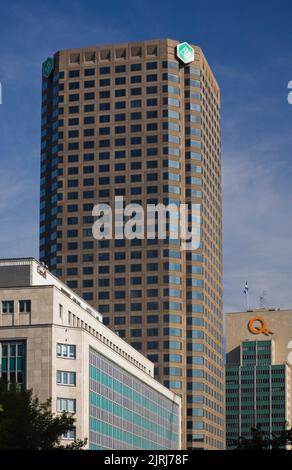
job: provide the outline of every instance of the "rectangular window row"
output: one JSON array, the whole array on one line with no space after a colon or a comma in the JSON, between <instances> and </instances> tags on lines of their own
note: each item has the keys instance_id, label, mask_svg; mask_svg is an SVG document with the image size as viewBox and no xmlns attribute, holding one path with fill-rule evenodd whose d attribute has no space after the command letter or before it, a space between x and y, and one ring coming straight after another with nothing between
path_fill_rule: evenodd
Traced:
<instances>
[{"instance_id":1,"label":"rectangular window row","mask_svg":"<svg viewBox=\"0 0 292 470\"><path fill-rule=\"evenodd\" d=\"M2 314L11 314L15 313L15 305L16 301L12 300L4 300L6 301L2 301ZM31 313L31 300L22 300L18 301L18 312L21 313Z\"/></svg>"}]
</instances>

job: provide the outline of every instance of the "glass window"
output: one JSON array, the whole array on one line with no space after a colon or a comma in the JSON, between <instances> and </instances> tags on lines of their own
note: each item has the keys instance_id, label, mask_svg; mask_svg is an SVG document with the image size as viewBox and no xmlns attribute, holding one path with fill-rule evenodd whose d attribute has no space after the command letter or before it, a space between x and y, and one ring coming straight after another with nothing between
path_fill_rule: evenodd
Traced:
<instances>
[{"instance_id":1,"label":"glass window","mask_svg":"<svg viewBox=\"0 0 292 470\"><path fill-rule=\"evenodd\" d=\"M167 362L172 362L181 363L182 361L182 356L177 354L164 354L164 361Z\"/></svg>"},{"instance_id":2,"label":"glass window","mask_svg":"<svg viewBox=\"0 0 292 470\"><path fill-rule=\"evenodd\" d=\"M116 77L115 80L115 84L118 85L122 85L126 83L126 78L124 77Z\"/></svg>"},{"instance_id":3,"label":"glass window","mask_svg":"<svg viewBox=\"0 0 292 470\"><path fill-rule=\"evenodd\" d=\"M126 66L124 65L117 65L115 68L115 73L124 73L126 70Z\"/></svg>"},{"instance_id":4,"label":"glass window","mask_svg":"<svg viewBox=\"0 0 292 470\"><path fill-rule=\"evenodd\" d=\"M138 71L142 69L142 67L141 63L133 63L135 64L131 64L131 71Z\"/></svg>"},{"instance_id":5,"label":"glass window","mask_svg":"<svg viewBox=\"0 0 292 470\"><path fill-rule=\"evenodd\" d=\"M142 115L141 112L132 112L131 115L131 120L137 120L141 119Z\"/></svg>"},{"instance_id":6,"label":"glass window","mask_svg":"<svg viewBox=\"0 0 292 470\"><path fill-rule=\"evenodd\" d=\"M134 337L138 337L142 336L142 330L140 329L135 329L131 330L131 336Z\"/></svg>"},{"instance_id":7,"label":"glass window","mask_svg":"<svg viewBox=\"0 0 292 470\"><path fill-rule=\"evenodd\" d=\"M110 103L100 103L99 108L100 111L105 111L110 109Z\"/></svg>"},{"instance_id":8,"label":"glass window","mask_svg":"<svg viewBox=\"0 0 292 470\"><path fill-rule=\"evenodd\" d=\"M140 100L132 100L131 103L131 107L133 108L137 108L142 106L142 101Z\"/></svg>"},{"instance_id":9,"label":"glass window","mask_svg":"<svg viewBox=\"0 0 292 470\"><path fill-rule=\"evenodd\" d=\"M57 357L65 358L76 359L76 346L74 345L72 345L57 343Z\"/></svg>"},{"instance_id":10,"label":"glass window","mask_svg":"<svg viewBox=\"0 0 292 470\"><path fill-rule=\"evenodd\" d=\"M132 316L130 322L131 320L131 324L138 324L142 323L142 317L140 316Z\"/></svg>"},{"instance_id":11,"label":"glass window","mask_svg":"<svg viewBox=\"0 0 292 470\"><path fill-rule=\"evenodd\" d=\"M180 323L181 325L182 321L182 318L180 316L174 315L164 315L164 317L163 317L165 322L172 323Z\"/></svg>"},{"instance_id":12,"label":"glass window","mask_svg":"<svg viewBox=\"0 0 292 470\"><path fill-rule=\"evenodd\" d=\"M131 303L131 310L134 311L141 311L142 309L142 304L140 303Z\"/></svg>"},{"instance_id":13,"label":"glass window","mask_svg":"<svg viewBox=\"0 0 292 470\"><path fill-rule=\"evenodd\" d=\"M80 71L78 70L70 70L69 73L69 78L78 78L80 75Z\"/></svg>"},{"instance_id":14,"label":"glass window","mask_svg":"<svg viewBox=\"0 0 292 470\"><path fill-rule=\"evenodd\" d=\"M146 63L146 69L149 70L157 69L157 62L150 62Z\"/></svg>"},{"instance_id":15,"label":"glass window","mask_svg":"<svg viewBox=\"0 0 292 470\"><path fill-rule=\"evenodd\" d=\"M152 362L158 362L159 358L160 357L156 354L149 354L151 355L147 355L147 358Z\"/></svg>"},{"instance_id":16,"label":"glass window","mask_svg":"<svg viewBox=\"0 0 292 470\"><path fill-rule=\"evenodd\" d=\"M76 94L69 94L69 101L71 102L80 100L79 99L79 95L78 93Z\"/></svg>"},{"instance_id":17,"label":"glass window","mask_svg":"<svg viewBox=\"0 0 292 470\"><path fill-rule=\"evenodd\" d=\"M110 67L100 67L99 72L101 75L108 74L110 73Z\"/></svg>"},{"instance_id":18,"label":"glass window","mask_svg":"<svg viewBox=\"0 0 292 470\"><path fill-rule=\"evenodd\" d=\"M157 81L157 74L149 74L148 76L147 74L146 81L149 82Z\"/></svg>"},{"instance_id":19,"label":"glass window","mask_svg":"<svg viewBox=\"0 0 292 470\"><path fill-rule=\"evenodd\" d=\"M6 301L2 301L2 313L5 314L10 314L14 313L14 301L10 300Z\"/></svg>"},{"instance_id":20,"label":"glass window","mask_svg":"<svg viewBox=\"0 0 292 470\"><path fill-rule=\"evenodd\" d=\"M182 369L177 367L164 367L164 373L165 375L178 376L182 376Z\"/></svg>"},{"instance_id":21,"label":"glass window","mask_svg":"<svg viewBox=\"0 0 292 470\"><path fill-rule=\"evenodd\" d=\"M133 75L132 77L131 75L131 83L140 83L142 81L142 77L140 75L138 76Z\"/></svg>"},{"instance_id":22,"label":"glass window","mask_svg":"<svg viewBox=\"0 0 292 470\"><path fill-rule=\"evenodd\" d=\"M174 349L181 350L182 348L182 343L178 341L165 341L164 344L164 348L167 349Z\"/></svg>"},{"instance_id":23,"label":"glass window","mask_svg":"<svg viewBox=\"0 0 292 470\"><path fill-rule=\"evenodd\" d=\"M147 328L147 336L158 336L158 328Z\"/></svg>"},{"instance_id":24,"label":"glass window","mask_svg":"<svg viewBox=\"0 0 292 470\"><path fill-rule=\"evenodd\" d=\"M73 440L76 439L76 429L74 429L76 428L72 429L68 431L65 431L67 432L62 434L62 439L68 440L67 439Z\"/></svg>"},{"instance_id":25,"label":"glass window","mask_svg":"<svg viewBox=\"0 0 292 470\"><path fill-rule=\"evenodd\" d=\"M99 83L100 87L105 86L110 86L110 79L108 78L106 79L100 79Z\"/></svg>"},{"instance_id":26,"label":"glass window","mask_svg":"<svg viewBox=\"0 0 292 470\"><path fill-rule=\"evenodd\" d=\"M23 389L25 385L25 342L11 341L12 342L4 341L0 343L0 378L9 383L16 383L17 388Z\"/></svg>"},{"instance_id":27,"label":"glass window","mask_svg":"<svg viewBox=\"0 0 292 470\"><path fill-rule=\"evenodd\" d=\"M147 318L147 323L158 323L159 320L158 315L148 315Z\"/></svg>"},{"instance_id":28,"label":"glass window","mask_svg":"<svg viewBox=\"0 0 292 470\"><path fill-rule=\"evenodd\" d=\"M122 325L126 324L126 318L124 317L115 317L114 320L114 324L117 325Z\"/></svg>"},{"instance_id":29,"label":"glass window","mask_svg":"<svg viewBox=\"0 0 292 470\"><path fill-rule=\"evenodd\" d=\"M74 372L66 371L62 371L58 370L57 373L57 383L58 385L62 385L75 386L76 384L76 373Z\"/></svg>"},{"instance_id":30,"label":"glass window","mask_svg":"<svg viewBox=\"0 0 292 470\"><path fill-rule=\"evenodd\" d=\"M124 89L116 89L115 92L115 96L117 97L126 96L126 90Z\"/></svg>"},{"instance_id":31,"label":"glass window","mask_svg":"<svg viewBox=\"0 0 292 470\"><path fill-rule=\"evenodd\" d=\"M164 328L164 335L167 336L181 336L181 329L177 328Z\"/></svg>"},{"instance_id":32,"label":"glass window","mask_svg":"<svg viewBox=\"0 0 292 470\"><path fill-rule=\"evenodd\" d=\"M141 350L142 348L142 343L140 342L131 342L131 344L130 342L131 346L137 350Z\"/></svg>"},{"instance_id":33,"label":"glass window","mask_svg":"<svg viewBox=\"0 0 292 470\"><path fill-rule=\"evenodd\" d=\"M93 76L95 73L95 69L93 68L87 68L89 69L84 69L84 75L87 76Z\"/></svg>"},{"instance_id":34,"label":"glass window","mask_svg":"<svg viewBox=\"0 0 292 470\"><path fill-rule=\"evenodd\" d=\"M147 349L151 350L154 349L158 349L158 344L160 344L156 341L149 341L151 342L147 342Z\"/></svg>"},{"instance_id":35,"label":"glass window","mask_svg":"<svg viewBox=\"0 0 292 470\"><path fill-rule=\"evenodd\" d=\"M171 381L166 380L165 382L164 380L164 384L167 388L176 389L181 389L182 385L182 382L178 381L174 381L170 380Z\"/></svg>"},{"instance_id":36,"label":"glass window","mask_svg":"<svg viewBox=\"0 0 292 470\"><path fill-rule=\"evenodd\" d=\"M162 64L163 68L171 68L179 70L177 69L179 69L179 65L177 61L175 62L167 61L163 61Z\"/></svg>"},{"instance_id":37,"label":"glass window","mask_svg":"<svg viewBox=\"0 0 292 470\"><path fill-rule=\"evenodd\" d=\"M76 399L62 398L57 398L57 412L68 412L75 413L76 411Z\"/></svg>"},{"instance_id":38,"label":"glass window","mask_svg":"<svg viewBox=\"0 0 292 470\"><path fill-rule=\"evenodd\" d=\"M84 112L94 112L94 104L87 104L89 105L84 105Z\"/></svg>"},{"instance_id":39,"label":"glass window","mask_svg":"<svg viewBox=\"0 0 292 470\"><path fill-rule=\"evenodd\" d=\"M140 87L134 87L136 88L131 88L130 93L131 91L131 96L135 96L143 94L142 93L142 88Z\"/></svg>"},{"instance_id":40,"label":"glass window","mask_svg":"<svg viewBox=\"0 0 292 470\"><path fill-rule=\"evenodd\" d=\"M29 300L20 300L19 303L19 312L22 313L30 313L31 311L31 301Z\"/></svg>"},{"instance_id":41,"label":"glass window","mask_svg":"<svg viewBox=\"0 0 292 470\"><path fill-rule=\"evenodd\" d=\"M69 109L69 114L74 114L79 113L79 106L70 106Z\"/></svg>"},{"instance_id":42,"label":"glass window","mask_svg":"<svg viewBox=\"0 0 292 470\"><path fill-rule=\"evenodd\" d=\"M95 87L95 81L93 80L87 80L85 81L84 82L84 88L90 88Z\"/></svg>"}]
</instances>

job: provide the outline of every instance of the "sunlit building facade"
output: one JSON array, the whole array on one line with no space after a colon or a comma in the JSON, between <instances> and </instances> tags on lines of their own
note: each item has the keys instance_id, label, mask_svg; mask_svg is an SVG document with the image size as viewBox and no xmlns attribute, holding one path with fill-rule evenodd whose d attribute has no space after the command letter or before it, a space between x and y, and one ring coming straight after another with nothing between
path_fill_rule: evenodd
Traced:
<instances>
[{"instance_id":1,"label":"sunlit building facade","mask_svg":"<svg viewBox=\"0 0 292 470\"><path fill-rule=\"evenodd\" d=\"M200 47L165 39L59 51L43 65L40 239L40 259L71 288L103 314L105 323L135 348L155 363L155 378L182 397L182 440L184 448L222 449L224 445L224 396L222 286L220 90L213 73ZM125 204L176 204L186 203L195 205L195 216L189 215L188 222L194 222L196 239L200 241L199 247L192 250L183 249L182 240L171 238L168 225L167 239L94 239L91 229L95 220L92 210L97 203L106 203L113 207L116 196L123 197Z\"/></svg>"}]
</instances>

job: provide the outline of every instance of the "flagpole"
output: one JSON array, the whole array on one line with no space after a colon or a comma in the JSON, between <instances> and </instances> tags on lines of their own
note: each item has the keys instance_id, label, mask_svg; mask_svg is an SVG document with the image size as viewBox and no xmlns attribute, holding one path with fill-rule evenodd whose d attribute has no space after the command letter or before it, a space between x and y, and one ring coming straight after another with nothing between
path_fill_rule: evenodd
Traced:
<instances>
[{"instance_id":1,"label":"flagpole","mask_svg":"<svg viewBox=\"0 0 292 470\"><path fill-rule=\"evenodd\" d=\"M245 307L247 312L249 309L249 293L248 282L246 281L245 287L243 292L246 297L246 300L245 305L246 303Z\"/></svg>"}]
</instances>

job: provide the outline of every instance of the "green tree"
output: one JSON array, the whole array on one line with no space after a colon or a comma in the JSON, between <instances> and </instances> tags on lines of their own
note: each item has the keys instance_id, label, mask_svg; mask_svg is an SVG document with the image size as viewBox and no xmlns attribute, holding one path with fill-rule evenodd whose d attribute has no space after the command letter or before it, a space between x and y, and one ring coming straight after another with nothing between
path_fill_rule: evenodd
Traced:
<instances>
[{"instance_id":1,"label":"green tree","mask_svg":"<svg viewBox=\"0 0 292 470\"><path fill-rule=\"evenodd\" d=\"M270 439L267 438L261 429L261 425L257 425L256 427L252 427L251 430L251 438L247 438L242 436L240 436L237 447L237 449L244 450L268 450L270 447Z\"/></svg>"},{"instance_id":2,"label":"green tree","mask_svg":"<svg viewBox=\"0 0 292 470\"><path fill-rule=\"evenodd\" d=\"M64 446L60 444L62 434L74 428L75 418L70 414L65 412L54 416L51 411L51 399L41 404L36 396L34 398L31 390L18 390L16 386L12 385L8 388L6 383L2 381L0 384L0 450L49 450L53 449L74 450L81 450L85 445L87 441L76 440L70 445Z\"/></svg>"},{"instance_id":3,"label":"green tree","mask_svg":"<svg viewBox=\"0 0 292 470\"><path fill-rule=\"evenodd\" d=\"M267 434L262 431L260 423L255 427L251 427L251 437L247 438L242 436L240 436L238 440L230 441L229 443L233 448L235 450L285 450L287 447L292 445L292 428L288 429L287 427L287 423L284 423L282 431L278 433L272 433L271 437L268 437Z\"/></svg>"}]
</instances>

